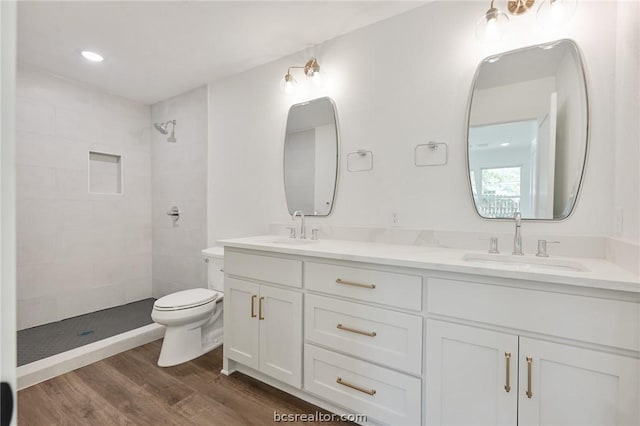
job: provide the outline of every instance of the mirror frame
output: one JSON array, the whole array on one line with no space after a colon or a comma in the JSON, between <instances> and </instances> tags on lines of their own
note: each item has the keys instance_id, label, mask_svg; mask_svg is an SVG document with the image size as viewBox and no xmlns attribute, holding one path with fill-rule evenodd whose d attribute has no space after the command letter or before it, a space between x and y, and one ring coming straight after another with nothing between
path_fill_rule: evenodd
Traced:
<instances>
[{"instance_id":1,"label":"mirror frame","mask_svg":"<svg viewBox=\"0 0 640 426\"><path fill-rule=\"evenodd\" d=\"M481 65L495 58L499 58L504 55L516 53L539 48L550 45L555 45L561 42L569 42L573 47L580 61L580 69L582 72L582 80L585 90L586 133L585 138L585 149L580 178L574 202L570 210L566 216L558 219L532 218L522 218L523 221L547 222L552 223L566 221L574 212L582 191L582 187L584 182L589 153L591 131L589 91L587 74L584 60L584 56L577 43L571 39L559 39L553 41L532 45L495 54L486 57L479 62L475 71L468 97L465 125L466 144L465 149L465 167L466 177L469 194L471 198L474 211L478 217L484 220L495 221L501 221L512 222L513 218L490 218L482 216L478 210L472 187L470 173L469 144L469 140L471 109L474 93Z\"/></svg>"},{"instance_id":2,"label":"mirror frame","mask_svg":"<svg viewBox=\"0 0 640 426\"><path fill-rule=\"evenodd\" d=\"M340 134L338 117L336 103L331 97L326 96L291 105L287 111L287 119L285 123L285 128L283 146L282 151L283 155L282 164L282 173L285 201L289 215L293 214L287 201L287 190L285 170L285 150L287 138L287 130L290 112L292 108L311 104L320 101L329 101L332 107L335 126L336 148L336 163L335 182L331 200L331 206L329 210L326 214L318 215L305 215L305 217L319 218L320 217L327 217L332 214L335 206L338 185L339 181L340 159Z\"/></svg>"}]
</instances>

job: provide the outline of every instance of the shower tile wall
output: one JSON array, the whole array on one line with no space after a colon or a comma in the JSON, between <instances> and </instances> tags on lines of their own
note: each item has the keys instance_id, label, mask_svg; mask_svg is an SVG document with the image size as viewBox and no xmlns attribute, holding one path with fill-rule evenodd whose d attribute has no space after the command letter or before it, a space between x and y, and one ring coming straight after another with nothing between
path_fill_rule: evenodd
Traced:
<instances>
[{"instance_id":1,"label":"shower tile wall","mask_svg":"<svg viewBox=\"0 0 640 426\"><path fill-rule=\"evenodd\" d=\"M151 140L152 171L153 273L153 296L157 298L176 291L199 287L206 287L206 269L200 254L207 242L207 89L202 87L154 105L151 109L152 122L163 122L176 119L176 143L167 142L167 136L153 130ZM175 227L166 212L174 205L180 208L181 215Z\"/></svg>"},{"instance_id":2,"label":"shower tile wall","mask_svg":"<svg viewBox=\"0 0 640 426\"><path fill-rule=\"evenodd\" d=\"M18 330L150 297L151 293L151 216L150 108L122 98L111 96L25 66L18 68L17 105L17 262ZM88 190L88 154L89 150L122 155L123 195L90 194Z\"/></svg>"}]
</instances>

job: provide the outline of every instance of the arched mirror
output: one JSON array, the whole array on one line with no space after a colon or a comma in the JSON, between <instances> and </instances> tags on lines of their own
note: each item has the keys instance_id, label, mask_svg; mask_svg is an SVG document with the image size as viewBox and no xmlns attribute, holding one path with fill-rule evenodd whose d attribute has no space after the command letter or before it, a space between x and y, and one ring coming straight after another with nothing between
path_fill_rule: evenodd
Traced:
<instances>
[{"instance_id":1,"label":"arched mirror","mask_svg":"<svg viewBox=\"0 0 640 426\"><path fill-rule=\"evenodd\" d=\"M524 219L561 220L569 216L574 209L584 170L587 148L589 120L587 90L582 58L576 44L570 40L560 40L487 57L478 65L472 89L468 115L468 168L470 187L477 213L484 218L512 218L518 210Z\"/></svg>"},{"instance_id":2,"label":"arched mirror","mask_svg":"<svg viewBox=\"0 0 640 426\"><path fill-rule=\"evenodd\" d=\"M338 132L336 111L333 100L327 97L293 105L290 109L288 115L284 147L284 179L285 191L289 214L299 210L303 212L305 216L326 216L331 213L333 206L337 180L338 160Z\"/></svg>"}]
</instances>

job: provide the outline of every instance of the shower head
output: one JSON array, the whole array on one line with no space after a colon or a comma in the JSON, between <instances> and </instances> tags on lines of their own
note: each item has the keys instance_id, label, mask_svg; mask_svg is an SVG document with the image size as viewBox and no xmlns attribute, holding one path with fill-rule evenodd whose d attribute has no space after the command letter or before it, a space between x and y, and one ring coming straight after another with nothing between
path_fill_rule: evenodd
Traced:
<instances>
[{"instance_id":1,"label":"shower head","mask_svg":"<svg viewBox=\"0 0 640 426\"><path fill-rule=\"evenodd\" d=\"M168 130L167 129L169 122L165 122L167 123L154 123L154 126L161 134L166 135L168 134Z\"/></svg>"},{"instance_id":2,"label":"shower head","mask_svg":"<svg viewBox=\"0 0 640 426\"><path fill-rule=\"evenodd\" d=\"M176 120L172 120L162 123L154 123L154 125L155 129L159 131L161 134L165 135L169 134L168 126L172 124L171 135L171 136L167 138L168 143L169 142L176 142L175 131Z\"/></svg>"}]
</instances>

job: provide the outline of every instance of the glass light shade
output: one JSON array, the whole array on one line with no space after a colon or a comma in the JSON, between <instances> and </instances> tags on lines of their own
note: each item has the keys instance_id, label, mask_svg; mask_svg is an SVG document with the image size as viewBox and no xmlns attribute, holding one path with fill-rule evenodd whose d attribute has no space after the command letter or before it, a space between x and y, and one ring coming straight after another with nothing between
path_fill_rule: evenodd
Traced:
<instances>
[{"instance_id":1,"label":"glass light shade","mask_svg":"<svg viewBox=\"0 0 640 426\"><path fill-rule=\"evenodd\" d=\"M317 86L321 86L322 84L322 74L318 71L316 72L314 72L312 76L310 78L313 84Z\"/></svg>"},{"instance_id":2,"label":"glass light shade","mask_svg":"<svg viewBox=\"0 0 640 426\"><path fill-rule=\"evenodd\" d=\"M537 11L537 20L542 27L547 28L559 27L567 23L573 16L577 7L577 0L544 0L540 5Z\"/></svg>"},{"instance_id":3,"label":"glass light shade","mask_svg":"<svg viewBox=\"0 0 640 426\"><path fill-rule=\"evenodd\" d=\"M493 42L501 40L508 28L509 18L505 13L498 9L492 7L479 19L476 25L476 36L480 41L487 42Z\"/></svg>"},{"instance_id":4,"label":"glass light shade","mask_svg":"<svg viewBox=\"0 0 640 426\"><path fill-rule=\"evenodd\" d=\"M296 79L290 74L288 72L283 78L280 83L280 87L281 91L288 95L292 95L296 91L297 83Z\"/></svg>"}]
</instances>

